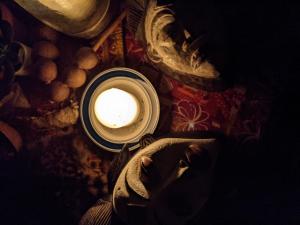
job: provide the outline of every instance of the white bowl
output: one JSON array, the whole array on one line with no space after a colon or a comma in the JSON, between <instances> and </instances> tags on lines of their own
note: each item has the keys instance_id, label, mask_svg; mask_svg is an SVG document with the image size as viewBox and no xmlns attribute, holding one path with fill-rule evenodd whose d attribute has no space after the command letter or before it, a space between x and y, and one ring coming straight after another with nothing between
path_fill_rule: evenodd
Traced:
<instances>
[{"instance_id":1,"label":"white bowl","mask_svg":"<svg viewBox=\"0 0 300 225\"><path fill-rule=\"evenodd\" d=\"M147 128L151 119L152 111L152 105L151 100L145 88L138 82L136 80L124 77L117 77L108 80L102 83L94 92L90 101L91 101L89 109L90 116L92 125L93 125L98 133L106 140L115 143L133 143L138 141L143 136L144 132ZM140 106L140 112L138 117L136 121L131 125L119 128L110 128L105 126L100 123L96 117L94 108L95 102L100 93L111 88L117 88L125 91L131 94L136 97Z\"/></svg>"},{"instance_id":2,"label":"white bowl","mask_svg":"<svg viewBox=\"0 0 300 225\"><path fill-rule=\"evenodd\" d=\"M117 67L102 72L95 76L91 82L87 86L82 97L80 107L80 115L83 127L87 134L93 142L102 148L112 152L120 152L125 142L128 143L130 151L136 149L140 146L138 142L141 137L146 134L152 134L155 130L159 121L160 107L159 100L156 92L150 81L145 76L138 72L129 68ZM141 110L137 121L134 123L128 126L120 128L109 128L101 124L96 117L94 110L95 101L100 93L111 88L118 88L130 93L136 97L141 106Z\"/></svg>"}]
</instances>

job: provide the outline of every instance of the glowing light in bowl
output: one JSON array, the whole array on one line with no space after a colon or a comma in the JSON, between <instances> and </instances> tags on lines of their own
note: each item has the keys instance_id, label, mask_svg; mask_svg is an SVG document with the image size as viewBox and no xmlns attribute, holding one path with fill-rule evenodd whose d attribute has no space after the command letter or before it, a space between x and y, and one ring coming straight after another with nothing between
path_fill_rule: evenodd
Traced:
<instances>
[{"instance_id":1,"label":"glowing light in bowl","mask_svg":"<svg viewBox=\"0 0 300 225\"><path fill-rule=\"evenodd\" d=\"M112 128L119 128L127 126L135 122L139 114L140 109L139 108L139 104L136 98L131 94L127 92L117 88L111 88L101 93L96 99L94 108L96 117L100 123L107 127Z\"/></svg>"}]
</instances>

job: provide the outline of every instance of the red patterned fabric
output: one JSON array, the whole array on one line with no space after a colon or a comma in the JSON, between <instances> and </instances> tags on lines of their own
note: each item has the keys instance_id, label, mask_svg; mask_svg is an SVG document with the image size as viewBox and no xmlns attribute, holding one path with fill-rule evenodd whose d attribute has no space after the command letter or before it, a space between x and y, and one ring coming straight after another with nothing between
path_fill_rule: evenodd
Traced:
<instances>
[{"instance_id":1,"label":"red patterned fabric","mask_svg":"<svg viewBox=\"0 0 300 225\"><path fill-rule=\"evenodd\" d=\"M158 83L154 82L160 98L162 106L161 117L168 117L171 115L170 127L166 124L161 124L161 129L167 132L183 132L206 131L219 131L232 136L246 140L255 138L256 140L260 138L262 128L268 117L269 111L270 96L267 90L264 91L247 87L240 86L236 86L221 92L208 92L200 89L196 89L181 83L164 74ZM125 39L125 45L127 62L130 67L137 68L141 65L149 64L143 47L135 41L132 35L127 32ZM169 104L169 107L164 106L164 104Z\"/></svg>"}]
</instances>

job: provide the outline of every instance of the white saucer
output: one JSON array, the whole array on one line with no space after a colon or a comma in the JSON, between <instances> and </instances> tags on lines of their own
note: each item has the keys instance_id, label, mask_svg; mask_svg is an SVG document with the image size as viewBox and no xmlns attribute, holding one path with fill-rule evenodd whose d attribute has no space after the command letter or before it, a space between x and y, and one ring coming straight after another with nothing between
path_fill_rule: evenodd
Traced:
<instances>
[{"instance_id":1,"label":"white saucer","mask_svg":"<svg viewBox=\"0 0 300 225\"><path fill-rule=\"evenodd\" d=\"M152 103L147 91L141 84L134 79L129 78L125 77L116 77L105 81L95 90L90 100L89 115L90 113L91 122L93 126L100 135L106 140L115 143L133 143L138 141L144 134L145 128L146 130L149 125L152 113ZM127 92L128 92L136 97L141 107L139 115L136 122L128 126L120 128L109 128L101 124L96 117L94 107L95 102L98 95L104 91L111 88L118 88Z\"/></svg>"},{"instance_id":2,"label":"white saucer","mask_svg":"<svg viewBox=\"0 0 300 225\"><path fill-rule=\"evenodd\" d=\"M148 79L137 71L126 68L114 68L102 72L95 77L87 86L82 97L80 108L82 124L86 132L93 142L99 146L109 151L118 152L121 150L124 143L128 143L131 151L139 147L138 140L144 135L149 133L152 134L155 130L159 119L160 107L157 94L154 88ZM126 127L114 129L103 126L97 119L94 112L94 106L97 96L102 92L113 87L127 91L137 97L142 109L137 121L133 124Z\"/></svg>"}]
</instances>

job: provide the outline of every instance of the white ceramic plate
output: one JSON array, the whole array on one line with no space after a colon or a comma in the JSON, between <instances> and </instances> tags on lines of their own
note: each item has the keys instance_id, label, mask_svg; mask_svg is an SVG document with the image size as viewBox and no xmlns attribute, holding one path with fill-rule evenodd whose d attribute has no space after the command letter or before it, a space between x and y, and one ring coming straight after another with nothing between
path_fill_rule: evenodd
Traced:
<instances>
[{"instance_id":1,"label":"white ceramic plate","mask_svg":"<svg viewBox=\"0 0 300 225\"><path fill-rule=\"evenodd\" d=\"M92 125L96 130L98 134L102 136L106 140L115 143L133 143L138 141L142 136L149 125L152 113L152 103L147 91L142 84L133 79L125 77L117 77L106 80L94 91L94 93L91 98L90 103L89 113ZM128 92L136 97L141 107L139 115L136 122L129 126L121 128L115 129L106 127L101 124L96 117L94 107L94 105L98 95L104 91L111 88L118 88L127 92Z\"/></svg>"},{"instance_id":2,"label":"white ceramic plate","mask_svg":"<svg viewBox=\"0 0 300 225\"><path fill-rule=\"evenodd\" d=\"M119 68L115 68L104 71L97 75L87 86L81 100L80 113L82 124L87 134L95 144L109 151L118 152L122 149L124 143L128 143L131 151L139 147L138 140L144 135L148 133L152 134L155 130L159 119L160 109L159 100L156 91L148 79L140 73L134 70L127 68ZM125 128L115 129L108 128L100 124L96 118L93 110L96 97L103 91L112 87L118 87L133 94L138 97L138 101L142 104L144 104L142 115L144 115L138 119L138 122Z\"/></svg>"}]
</instances>

